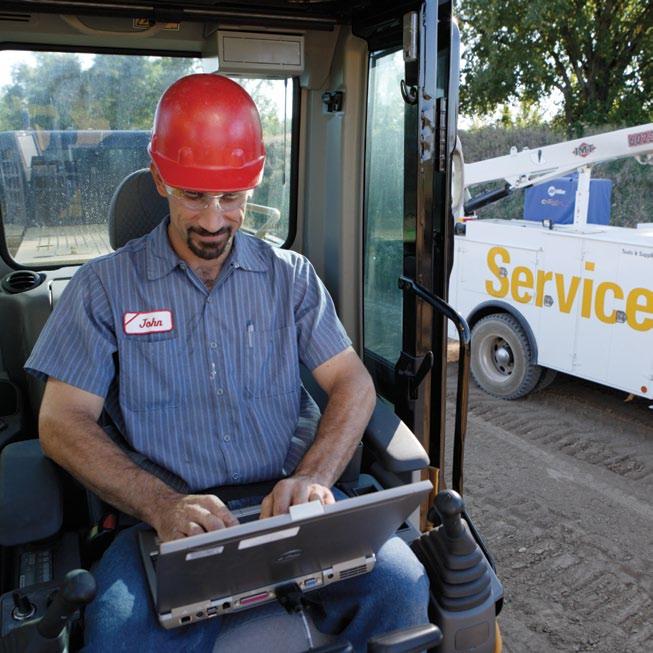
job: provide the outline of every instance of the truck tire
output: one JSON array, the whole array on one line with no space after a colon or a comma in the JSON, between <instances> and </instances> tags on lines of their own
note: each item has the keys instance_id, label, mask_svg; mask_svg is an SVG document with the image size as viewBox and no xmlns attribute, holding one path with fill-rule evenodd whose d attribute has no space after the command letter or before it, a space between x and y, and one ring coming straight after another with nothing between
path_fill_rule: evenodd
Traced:
<instances>
[{"instance_id":1,"label":"truck tire","mask_svg":"<svg viewBox=\"0 0 653 653\"><path fill-rule=\"evenodd\" d=\"M523 328L511 314L499 313L487 316L474 325L472 332L470 369L473 377L478 386L490 395L500 398L510 400L525 396L533 390L540 380L544 369L532 362L533 356L531 343Z\"/></svg>"}]
</instances>

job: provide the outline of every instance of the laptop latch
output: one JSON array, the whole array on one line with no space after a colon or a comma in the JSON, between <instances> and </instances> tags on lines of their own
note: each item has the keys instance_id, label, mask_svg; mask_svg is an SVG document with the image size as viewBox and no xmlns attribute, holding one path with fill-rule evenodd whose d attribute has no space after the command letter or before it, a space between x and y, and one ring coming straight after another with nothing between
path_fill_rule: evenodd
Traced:
<instances>
[{"instance_id":1,"label":"laptop latch","mask_svg":"<svg viewBox=\"0 0 653 653\"><path fill-rule=\"evenodd\" d=\"M311 502L290 506L289 513L292 521L294 521L305 518L317 516L324 514L324 506L318 499Z\"/></svg>"}]
</instances>

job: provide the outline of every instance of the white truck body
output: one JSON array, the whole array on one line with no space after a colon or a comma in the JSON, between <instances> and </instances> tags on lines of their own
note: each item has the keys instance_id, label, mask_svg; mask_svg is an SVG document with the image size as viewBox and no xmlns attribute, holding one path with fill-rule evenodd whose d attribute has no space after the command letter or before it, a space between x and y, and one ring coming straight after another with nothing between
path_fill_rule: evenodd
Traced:
<instances>
[{"instance_id":1,"label":"white truck body","mask_svg":"<svg viewBox=\"0 0 653 653\"><path fill-rule=\"evenodd\" d=\"M579 195L590 186L579 181L574 224L553 226L527 220L468 220L455 238L454 265L450 282L449 302L469 321L472 328L472 374L474 370L474 326L482 317L499 313L509 313L518 321L531 344L533 364L570 374L648 398L653 398L653 224L640 224L636 229L586 223L587 200L583 200L585 215L578 216ZM498 177L493 160L475 164L474 184ZM648 151L653 150L653 124L620 131L620 136L649 133ZM504 342L499 338L492 346L505 358ZM573 142L548 147L571 151L577 145ZM614 158L631 153L627 139L624 146ZM509 182L518 188L520 175L517 170ZM477 169L482 163L486 166L487 175ZM583 141L591 147L592 137Z\"/></svg>"},{"instance_id":2,"label":"white truck body","mask_svg":"<svg viewBox=\"0 0 653 653\"><path fill-rule=\"evenodd\" d=\"M531 330L536 344L536 364L653 399L653 225L643 225L638 229L588 225L582 227L560 225L551 231L538 223L520 220L467 221L465 235L455 236L455 262L450 283L450 303L464 316L470 316L483 304L507 305L521 314Z\"/></svg>"}]
</instances>

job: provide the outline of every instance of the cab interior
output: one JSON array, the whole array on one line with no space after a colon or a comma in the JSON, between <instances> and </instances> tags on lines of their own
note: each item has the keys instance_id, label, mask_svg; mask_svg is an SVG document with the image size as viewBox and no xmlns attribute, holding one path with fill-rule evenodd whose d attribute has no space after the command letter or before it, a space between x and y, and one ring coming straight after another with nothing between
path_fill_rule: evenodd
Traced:
<instances>
[{"instance_id":1,"label":"cab interior","mask_svg":"<svg viewBox=\"0 0 653 653\"><path fill-rule=\"evenodd\" d=\"M168 84L189 71L221 72L244 84L260 106L268 156L264 181L253 197L244 229L278 247L289 247L307 256L330 291L340 318L375 382L379 400L361 447L344 480L349 492L366 492L430 477L437 491L445 488L446 320L441 310L397 284L402 274L446 303L453 228L450 209L451 166L457 111L458 39L450 2L305 0L237 2L72 2L6 1L0 11L0 67L8 72L0 81L0 510L0 596L3 638L14 626L15 591L33 595L41 614L68 570L91 566L111 539L106 520L111 511L39 452L37 418L43 384L24 372L23 365L66 284L81 264L147 231L162 217L160 200L148 194L146 171L144 189L122 181L148 165L146 149L155 101ZM453 487L461 491L466 383L459 384ZM428 526L425 509L407 525L406 538L413 539ZM324 400L308 375L302 375L320 405ZM71 651L81 644L79 629L72 628ZM144 216L142 220L114 220L115 214Z\"/></svg>"}]
</instances>

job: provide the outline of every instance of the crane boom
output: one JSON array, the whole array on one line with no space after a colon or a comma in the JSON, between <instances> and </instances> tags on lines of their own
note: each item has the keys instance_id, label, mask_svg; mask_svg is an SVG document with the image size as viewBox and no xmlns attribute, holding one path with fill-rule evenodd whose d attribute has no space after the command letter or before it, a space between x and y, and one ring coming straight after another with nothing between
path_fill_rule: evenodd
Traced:
<instances>
[{"instance_id":1,"label":"crane boom","mask_svg":"<svg viewBox=\"0 0 653 653\"><path fill-rule=\"evenodd\" d=\"M580 168L598 163L626 157L635 157L643 163L653 163L653 122L637 126L532 149L524 149L520 151L513 147L510 154L464 165L465 187L494 180L504 179L512 189L522 188L573 172Z\"/></svg>"},{"instance_id":2,"label":"crane boom","mask_svg":"<svg viewBox=\"0 0 653 653\"><path fill-rule=\"evenodd\" d=\"M622 158L633 157L643 164L653 164L653 122L628 128L531 149L525 148L520 151L514 146L509 154L463 165L463 182L459 181L459 193L454 193L453 214L457 219L508 195L514 190L531 186L577 171L579 176L574 217L574 224L584 224L587 220L591 169L594 164ZM504 186L471 198L467 189L472 186L496 180L504 180ZM462 162L462 153L454 152L459 157Z\"/></svg>"}]
</instances>

